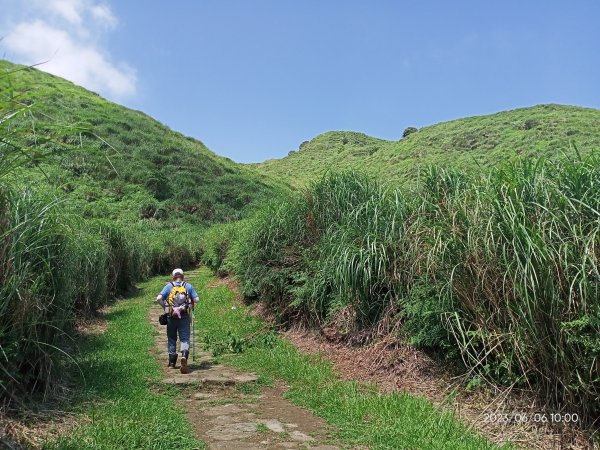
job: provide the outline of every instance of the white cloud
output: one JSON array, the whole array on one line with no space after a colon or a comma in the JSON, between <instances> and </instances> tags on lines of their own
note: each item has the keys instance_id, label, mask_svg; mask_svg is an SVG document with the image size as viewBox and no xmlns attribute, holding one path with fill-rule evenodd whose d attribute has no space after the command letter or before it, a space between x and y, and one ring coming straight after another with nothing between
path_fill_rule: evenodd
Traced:
<instances>
[{"instance_id":1,"label":"white cloud","mask_svg":"<svg viewBox=\"0 0 600 450\"><path fill-rule=\"evenodd\" d=\"M116 67L97 49L76 43L67 32L53 27L42 21L38 21L21 23L6 37L4 43L14 52L27 58L29 63L38 63L49 60L38 67L43 70L68 79L87 88L98 91L106 90L117 97L125 97L135 93L135 74L132 69L126 66Z\"/></svg>"},{"instance_id":2,"label":"white cloud","mask_svg":"<svg viewBox=\"0 0 600 450\"><path fill-rule=\"evenodd\" d=\"M35 2L39 5L44 7L51 12L66 20L70 23L76 25L80 25L82 22L82 11L84 6L81 0L43 0L40 2Z\"/></svg>"},{"instance_id":3,"label":"white cloud","mask_svg":"<svg viewBox=\"0 0 600 450\"><path fill-rule=\"evenodd\" d=\"M96 4L91 9L92 16L98 20L102 24L110 28L113 28L117 25L118 21L114 15L109 7L105 4Z\"/></svg>"},{"instance_id":4,"label":"white cloud","mask_svg":"<svg viewBox=\"0 0 600 450\"><path fill-rule=\"evenodd\" d=\"M87 0L29 0L26 4L30 7L26 14L5 36L1 44L8 58L24 64L35 64L48 61L37 68L67 79L110 98L118 100L134 95L136 91L136 75L134 70L124 62L114 62L108 53L99 43L98 37L108 30L115 27L119 22L108 5ZM24 20L37 14L39 18Z\"/></svg>"}]
</instances>

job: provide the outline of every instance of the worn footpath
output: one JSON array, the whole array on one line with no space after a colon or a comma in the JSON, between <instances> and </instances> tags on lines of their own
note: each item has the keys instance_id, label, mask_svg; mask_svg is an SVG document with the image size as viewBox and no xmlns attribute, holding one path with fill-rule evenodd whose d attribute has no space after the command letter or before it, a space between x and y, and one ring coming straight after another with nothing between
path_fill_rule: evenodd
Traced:
<instances>
[{"instance_id":1,"label":"worn footpath","mask_svg":"<svg viewBox=\"0 0 600 450\"><path fill-rule=\"evenodd\" d=\"M167 368L167 346L166 327L158 325L158 317L163 311L158 305L150 310L149 318L157 330L156 343L154 352L164 369L163 388L175 386L182 392L183 402L188 418L198 437L204 441L209 449L295 449L336 450L341 447L331 444L330 429L323 419L316 417L309 412L292 404L283 398L286 386L278 385L266 388L257 384L257 375L250 373L243 373L235 369L219 364L214 364L210 353L199 350L197 341L194 361L190 353L189 374L181 374L179 360L176 369Z\"/></svg>"}]
</instances>

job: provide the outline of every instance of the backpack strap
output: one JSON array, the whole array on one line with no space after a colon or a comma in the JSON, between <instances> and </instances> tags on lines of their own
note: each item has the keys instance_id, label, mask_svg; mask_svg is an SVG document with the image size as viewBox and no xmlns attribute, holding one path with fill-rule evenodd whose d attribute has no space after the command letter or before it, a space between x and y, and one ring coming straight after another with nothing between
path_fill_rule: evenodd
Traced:
<instances>
[{"instance_id":1,"label":"backpack strap","mask_svg":"<svg viewBox=\"0 0 600 450\"><path fill-rule=\"evenodd\" d=\"M187 286L185 281L183 281L181 286L185 289L186 295L186 311L188 307L189 309L190 303L190 297Z\"/></svg>"},{"instance_id":2,"label":"backpack strap","mask_svg":"<svg viewBox=\"0 0 600 450\"><path fill-rule=\"evenodd\" d=\"M182 283L182 285L186 292L186 312L191 308L193 311L194 307L194 303L192 299L188 289L187 284L184 280Z\"/></svg>"}]
</instances>

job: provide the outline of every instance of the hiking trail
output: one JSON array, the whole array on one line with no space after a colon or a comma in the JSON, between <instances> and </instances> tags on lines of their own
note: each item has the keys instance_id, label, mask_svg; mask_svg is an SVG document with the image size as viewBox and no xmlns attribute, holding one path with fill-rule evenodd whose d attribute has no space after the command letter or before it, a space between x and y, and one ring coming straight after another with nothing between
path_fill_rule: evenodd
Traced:
<instances>
[{"instance_id":1,"label":"hiking trail","mask_svg":"<svg viewBox=\"0 0 600 450\"><path fill-rule=\"evenodd\" d=\"M180 364L178 360L176 369L167 368L167 344L166 327L159 325L158 318L163 309L157 305L150 309L149 319L157 331L153 353L163 369L164 377L162 383L163 387L178 386L183 392L183 398L180 402L186 410L187 417L199 439L203 440L211 450L232 449L291 449L340 450L339 446L331 445L328 435L331 429L322 418L318 418L308 411L292 404L283 397L285 386L280 383L267 388L257 385L257 375L243 372L221 364L214 364L211 353L199 350L197 341L195 362L190 353L189 374L181 374L179 370Z\"/></svg>"}]
</instances>

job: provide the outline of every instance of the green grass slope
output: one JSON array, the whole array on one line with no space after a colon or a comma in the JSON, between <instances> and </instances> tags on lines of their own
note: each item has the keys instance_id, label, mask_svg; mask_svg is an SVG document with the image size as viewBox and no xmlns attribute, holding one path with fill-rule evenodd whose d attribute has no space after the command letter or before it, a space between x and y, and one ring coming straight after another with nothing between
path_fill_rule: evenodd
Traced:
<instances>
[{"instance_id":1,"label":"green grass slope","mask_svg":"<svg viewBox=\"0 0 600 450\"><path fill-rule=\"evenodd\" d=\"M251 207L253 203L272 195L275 188L250 169L213 153L200 142L173 131L145 114L108 101L93 93L60 78L35 69L0 61L0 73L9 74L2 77L2 94L16 96L22 103L31 105L30 111L22 116L16 126L30 127L33 119L35 127L19 145L25 147L34 145L51 150L61 149L60 156L54 156L41 167L48 177L40 182L52 185L69 194L70 201L78 203L82 216L129 220L144 219L174 219L204 225L241 218ZM38 170L31 175L21 171L14 181L24 180L30 184L40 178Z\"/></svg>"},{"instance_id":2,"label":"green grass slope","mask_svg":"<svg viewBox=\"0 0 600 450\"><path fill-rule=\"evenodd\" d=\"M388 141L371 137L361 133L342 131L334 131L321 134L284 158L269 160L255 166L264 173L278 177L296 186L301 185L331 169L360 169L386 180L403 183L414 179L421 169L430 165L448 166L466 170L491 166L519 155L552 158L572 151L569 146L572 141L583 152L600 149L600 110L579 107L550 104L512 110L490 115L466 118L425 127L397 141Z\"/></svg>"},{"instance_id":3,"label":"green grass slope","mask_svg":"<svg viewBox=\"0 0 600 450\"><path fill-rule=\"evenodd\" d=\"M83 316L103 306L116 296L132 289L137 282L155 273L167 273L175 267L190 268L199 261L202 251L200 240L207 226L243 218L265 199L273 197L281 189L266 182L264 176L211 152L200 142L175 132L144 114L115 104L69 82L35 69L0 61L0 356L0 404L13 408L53 393L74 342L71 338L75 323Z\"/></svg>"}]
</instances>

